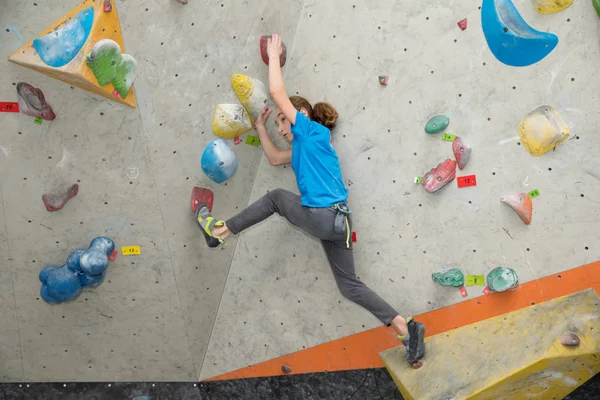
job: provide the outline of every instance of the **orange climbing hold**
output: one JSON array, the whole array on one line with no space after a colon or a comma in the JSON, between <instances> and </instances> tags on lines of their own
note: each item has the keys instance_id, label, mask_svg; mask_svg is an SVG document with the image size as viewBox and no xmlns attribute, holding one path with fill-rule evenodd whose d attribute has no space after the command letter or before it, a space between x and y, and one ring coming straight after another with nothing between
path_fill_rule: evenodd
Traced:
<instances>
[{"instance_id":1,"label":"orange climbing hold","mask_svg":"<svg viewBox=\"0 0 600 400\"><path fill-rule=\"evenodd\" d=\"M500 200L504 203L511 207L519 216L526 225L528 225L531 223L532 215L532 201L527 193L516 193L511 195L503 196Z\"/></svg>"}]
</instances>

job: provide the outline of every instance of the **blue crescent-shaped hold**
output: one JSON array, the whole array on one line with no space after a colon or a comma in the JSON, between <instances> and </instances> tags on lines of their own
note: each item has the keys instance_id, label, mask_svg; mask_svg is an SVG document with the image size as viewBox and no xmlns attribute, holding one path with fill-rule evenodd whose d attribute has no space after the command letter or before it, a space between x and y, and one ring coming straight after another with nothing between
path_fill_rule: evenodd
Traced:
<instances>
[{"instance_id":1,"label":"blue crescent-shaped hold","mask_svg":"<svg viewBox=\"0 0 600 400\"><path fill-rule=\"evenodd\" d=\"M55 68L61 67L69 63L79 52L87 40L89 36L94 20L94 7L90 6L80 12L69 22L60 28L56 29L45 35L34 39L33 46L44 63Z\"/></svg>"},{"instance_id":2,"label":"blue crescent-shaped hold","mask_svg":"<svg viewBox=\"0 0 600 400\"><path fill-rule=\"evenodd\" d=\"M527 66L538 62L548 55L558 45L558 37L551 33L537 31L530 26L521 16L511 0L483 0L481 11L481 22L485 38L491 51L500 62L512 66Z\"/></svg>"}]
</instances>

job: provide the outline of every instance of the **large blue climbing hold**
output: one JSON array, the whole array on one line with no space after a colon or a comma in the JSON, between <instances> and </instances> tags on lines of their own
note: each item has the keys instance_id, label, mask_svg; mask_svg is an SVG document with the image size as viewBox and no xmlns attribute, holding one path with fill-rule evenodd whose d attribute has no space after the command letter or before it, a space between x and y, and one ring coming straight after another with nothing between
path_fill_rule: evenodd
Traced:
<instances>
[{"instance_id":1,"label":"large blue climbing hold","mask_svg":"<svg viewBox=\"0 0 600 400\"><path fill-rule=\"evenodd\" d=\"M106 270L108 263L108 257L115 247L114 241L106 237L96 237L90 244L89 249L78 249L71 252L65 264L61 266L46 266L40 271L39 278L42 283L40 293L43 300L50 304L56 304L73 300L80 295L84 287L97 287L103 282L106 276Z\"/></svg>"},{"instance_id":2,"label":"large blue climbing hold","mask_svg":"<svg viewBox=\"0 0 600 400\"><path fill-rule=\"evenodd\" d=\"M201 159L201 168L210 179L219 184L224 182L232 177L235 173L238 166L238 162L235 154L229 145L222 139L216 139L208 144L203 153Z\"/></svg>"},{"instance_id":3,"label":"large blue climbing hold","mask_svg":"<svg viewBox=\"0 0 600 400\"><path fill-rule=\"evenodd\" d=\"M94 20L94 7L90 6L83 10L63 26L54 30L43 36L34 39L33 46L39 56L45 64L56 68L64 66L74 59L88 39Z\"/></svg>"},{"instance_id":4,"label":"large blue climbing hold","mask_svg":"<svg viewBox=\"0 0 600 400\"><path fill-rule=\"evenodd\" d=\"M491 51L498 60L505 64L518 67L531 65L545 58L558 44L558 37L552 33L536 31L521 16L511 0L483 0L481 11L481 19L484 35Z\"/></svg>"}]
</instances>

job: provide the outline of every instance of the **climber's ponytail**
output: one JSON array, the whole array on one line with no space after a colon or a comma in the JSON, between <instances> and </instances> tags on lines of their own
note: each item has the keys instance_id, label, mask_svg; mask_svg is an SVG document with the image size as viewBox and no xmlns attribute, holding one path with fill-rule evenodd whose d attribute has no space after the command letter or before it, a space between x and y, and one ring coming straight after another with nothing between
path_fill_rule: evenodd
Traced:
<instances>
[{"instance_id":1,"label":"climber's ponytail","mask_svg":"<svg viewBox=\"0 0 600 400\"><path fill-rule=\"evenodd\" d=\"M335 108L328 103L321 102L314 105L314 108L305 98L298 96L291 96L290 100L295 108L299 111L303 108L306 110L310 119L321 124L331 130L335 128L337 119L339 115Z\"/></svg>"}]
</instances>

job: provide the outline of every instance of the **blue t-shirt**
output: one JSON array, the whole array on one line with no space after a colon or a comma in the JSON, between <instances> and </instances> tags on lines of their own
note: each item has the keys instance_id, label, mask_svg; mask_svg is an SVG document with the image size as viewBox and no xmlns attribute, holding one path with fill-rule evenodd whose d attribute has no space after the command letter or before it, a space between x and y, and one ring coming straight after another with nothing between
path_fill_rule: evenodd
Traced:
<instances>
[{"instance_id":1,"label":"blue t-shirt","mask_svg":"<svg viewBox=\"0 0 600 400\"><path fill-rule=\"evenodd\" d=\"M294 171L302 199L302 205L315 208L323 208L330 207L337 203L346 201L348 194L342 176L338 157L331 143L330 130L324 126L307 118L304 114L297 111L295 125L290 129L294 135L292 146L292 159L291 164Z\"/></svg>"}]
</instances>

